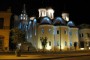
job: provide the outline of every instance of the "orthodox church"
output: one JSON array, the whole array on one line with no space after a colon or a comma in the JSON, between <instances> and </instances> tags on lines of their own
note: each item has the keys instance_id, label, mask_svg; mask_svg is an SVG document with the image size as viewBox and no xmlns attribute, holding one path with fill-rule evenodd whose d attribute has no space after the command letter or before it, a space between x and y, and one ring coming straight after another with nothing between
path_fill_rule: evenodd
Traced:
<instances>
[{"instance_id":1,"label":"orthodox church","mask_svg":"<svg viewBox=\"0 0 90 60\"><path fill-rule=\"evenodd\" d=\"M79 48L79 42L78 29L75 25L74 22L69 19L69 13L65 12L64 11L61 15L61 18L60 16L56 17L54 17L54 13L55 13L54 9L50 8L42 8L38 9L39 15L39 17L29 17L27 13L26 14L25 4L22 12L19 16L18 18L18 22L20 23L17 24L19 29L25 30L26 34L26 38L27 42L31 42L34 47L38 50L42 50L43 48L42 44L44 43L42 43L43 41L41 40L46 39L46 44L45 49L48 51L57 51L64 50L62 51L67 50L76 50L74 49L78 50Z\"/></svg>"}]
</instances>

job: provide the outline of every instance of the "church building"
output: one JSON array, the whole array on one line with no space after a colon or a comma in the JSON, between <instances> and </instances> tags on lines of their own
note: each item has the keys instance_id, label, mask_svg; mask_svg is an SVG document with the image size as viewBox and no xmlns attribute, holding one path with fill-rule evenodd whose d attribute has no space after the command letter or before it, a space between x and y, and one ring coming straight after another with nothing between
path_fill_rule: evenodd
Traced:
<instances>
[{"instance_id":1,"label":"church building","mask_svg":"<svg viewBox=\"0 0 90 60\"><path fill-rule=\"evenodd\" d=\"M25 4L22 12L21 15L18 16L18 22L19 20L18 28L26 31L26 38L27 42L31 42L34 47L38 50L42 50L43 48L42 44L45 44L45 49L48 51L57 51L64 50L62 51L72 50L76 50L74 49L78 50L79 48L79 40L78 33L78 29L75 25L73 21L71 21L69 17L69 13L65 12L64 11L61 15L61 18L60 16L56 17L54 17L54 13L55 13L54 9L50 8L42 8L38 9L39 15L38 17L33 17L35 16L29 17L28 15L25 8ZM42 41L44 40L46 39L46 41Z\"/></svg>"}]
</instances>

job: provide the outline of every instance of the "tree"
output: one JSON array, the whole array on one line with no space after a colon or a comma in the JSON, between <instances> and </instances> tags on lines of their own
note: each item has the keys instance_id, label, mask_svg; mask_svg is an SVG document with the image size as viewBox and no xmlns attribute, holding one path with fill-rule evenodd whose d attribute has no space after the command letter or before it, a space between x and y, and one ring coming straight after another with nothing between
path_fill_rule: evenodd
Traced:
<instances>
[{"instance_id":1,"label":"tree","mask_svg":"<svg viewBox=\"0 0 90 60\"><path fill-rule=\"evenodd\" d=\"M40 37L41 45L42 43L43 51L44 51L47 44L47 37L43 38L44 37Z\"/></svg>"},{"instance_id":2,"label":"tree","mask_svg":"<svg viewBox=\"0 0 90 60\"><path fill-rule=\"evenodd\" d=\"M24 42L26 40L25 37L25 31L23 31L20 29L17 28L19 27L14 27L16 28L11 29L12 34L11 39L14 41L12 42L16 44Z\"/></svg>"}]
</instances>

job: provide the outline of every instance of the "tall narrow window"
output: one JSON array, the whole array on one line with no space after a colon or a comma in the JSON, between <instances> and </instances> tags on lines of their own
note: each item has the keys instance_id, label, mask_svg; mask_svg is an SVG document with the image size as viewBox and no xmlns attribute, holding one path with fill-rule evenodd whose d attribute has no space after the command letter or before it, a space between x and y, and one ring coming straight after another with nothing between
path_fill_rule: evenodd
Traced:
<instances>
[{"instance_id":1,"label":"tall narrow window","mask_svg":"<svg viewBox=\"0 0 90 60\"><path fill-rule=\"evenodd\" d=\"M82 32L82 36L83 38L83 34Z\"/></svg>"},{"instance_id":2,"label":"tall narrow window","mask_svg":"<svg viewBox=\"0 0 90 60\"><path fill-rule=\"evenodd\" d=\"M67 34L67 32L68 31L64 30L64 34Z\"/></svg>"},{"instance_id":3,"label":"tall narrow window","mask_svg":"<svg viewBox=\"0 0 90 60\"><path fill-rule=\"evenodd\" d=\"M0 44L2 44L2 38L0 38Z\"/></svg>"},{"instance_id":4,"label":"tall narrow window","mask_svg":"<svg viewBox=\"0 0 90 60\"><path fill-rule=\"evenodd\" d=\"M47 30L50 32L48 33L51 33L51 29Z\"/></svg>"},{"instance_id":5,"label":"tall narrow window","mask_svg":"<svg viewBox=\"0 0 90 60\"><path fill-rule=\"evenodd\" d=\"M49 46L51 46L51 41L49 41Z\"/></svg>"},{"instance_id":6,"label":"tall narrow window","mask_svg":"<svg viewBox=\"0 0 90 60\"><path fill-rule=\"evenodd\" d=\"M84 48L84 41L81 41L80 44L80 48Z\"/></svg>"},{"instance_id":7,"label":"tall narrow window","mask_svg":"<svg viewBox=\"0 0 90 60\"><path fill-rule=\"evenodd\" d=\"M57 41L57 46L59 46L59 41Z\"/></svg>"},{"instance_id":8,"label":"tall narrow window","mask_svg":"<svg viewBox=\"0 0 90 60\"><path fill-rule=\"evenodd\" d=\"M57 30L57 34L59 34L59 30Z\"/></svg>"},{"instance_id":9,"label":"tall narrow window","mask_svg":"<svg viewBox=\"0 0 90 60\"><path fill-rule=\"evenodd\" d=\"M72 42L70 42L70 46L72 46Z\"/></svg>"},{"instance_id":10,"label":"tall narrow window","mask_svg":"<svg viewBox=\"0 0 90 60\"><path fill-rule=\"evenodd\" d=\"M90 34L88 33L87 32L87 37L90 37Z\"/></svg>"},{"instance_id":11,"label":"tall narrow window","mask_svg":"<svg viewBox=\"0 0 90 60\"><path fill-rule=\"evenodd\" d=\"M2 46L3 42L2 44L4 37L2 36L0 36L0 49L2 49Z\"/></svg>"},{"instance_id":12,"label":"tall narrow window","mask_svg":"<svg viewBox=\"0 0 90 60\"><path fill-rule=\"evenodd\" d=\"M42 33L43 35L44 33L44 31L43 27L41 31Z\"/></svg>"},{"instance_id":13,"label":"tall narrow window","mask_svg":"<svg viewBox=\"0 0 90 60\"><path fill-rule=\"evenodd\" d=\"M0 29L3 29L4 25L4 18L0 18Z\"/></svg>"},{"instance_id":14,"label":"tall narrow window","mask_svg":"<svg viewBox=\"0 0 90 60\"><path fill-rule=\"evenodd\" d=\"M72 36L72 32L69 32L70 36Z\"/></svg>"},{"instance_id":15,"label":"tall narrow window","mask_svg":"<svg viewBox=\"0 0 90 60\"><path fill-rule=\"evenodd\" d=\"M67 42L65 40L65 46L67 46Z\"/></svg>"}]
</instances>

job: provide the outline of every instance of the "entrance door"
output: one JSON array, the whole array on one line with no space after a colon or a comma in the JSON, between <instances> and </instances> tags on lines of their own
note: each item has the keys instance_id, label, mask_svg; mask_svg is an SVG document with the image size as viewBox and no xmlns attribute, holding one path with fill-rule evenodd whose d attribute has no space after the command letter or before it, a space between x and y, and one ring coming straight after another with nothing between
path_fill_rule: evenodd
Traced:
<instances>
[{"instance_id":1,"label":"entrance door","mask_svg":"<svg viewBox=\"0 0 90 60\"><path fill-rule=\"evenodd\" d=\"M0 51L1 51L3 47L3 43L4 37L2 36L0 36Z\"/></svg>"}]
</instances>

